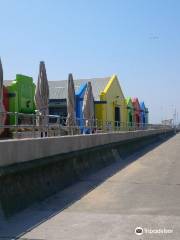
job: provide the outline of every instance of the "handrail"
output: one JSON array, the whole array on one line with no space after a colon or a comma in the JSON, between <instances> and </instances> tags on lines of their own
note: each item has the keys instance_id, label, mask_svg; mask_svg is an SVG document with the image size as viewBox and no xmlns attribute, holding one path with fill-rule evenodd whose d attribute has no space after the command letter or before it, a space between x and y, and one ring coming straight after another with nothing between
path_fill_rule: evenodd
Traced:
<instances>
[{"instance_id":1,"label":"handrail","mask_svg":"<svg viewBox=\"0 0 180 240\"><path fill-rule=\"evenodd\" d=\"M67 118L63 116L53 115L41 115L37 113L29 113L7 112L0 112L0 120L5 113L6 119L4 124L0 123L0 129L4 129L13 135L17 135L17 133L28 132L33 132L32 137L39 134L34 134L37 133L41 133L41 135L45 133L46 136L51 136L54 130L54 135L58 136L65 135L83 134L100 133L112 132L133 131L137 131L155 129L162 129L166 130L168 129L172 129L172 126L170 126L159 124L152 124L131 122L111 121L104 121L96 119L90 119L76 118L75 121L76 125L72 126L67 126L66 121Z\"/></svg>"}]
</instances>

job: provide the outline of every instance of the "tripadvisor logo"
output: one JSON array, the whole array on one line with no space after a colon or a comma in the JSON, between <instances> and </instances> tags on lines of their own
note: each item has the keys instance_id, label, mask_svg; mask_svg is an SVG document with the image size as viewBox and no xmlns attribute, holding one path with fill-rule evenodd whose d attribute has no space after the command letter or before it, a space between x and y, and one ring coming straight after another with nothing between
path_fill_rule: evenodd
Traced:
<instances>
[{"instance_id":1,"label":"tripadvisor logo","mask_svg":"<svg viewBox=\"0 0 180 240\"><path fill-rule=\"evenodd\" d=\"M168 234L173 233L173 229L160 228L158 229L152 229L148 228L136 227L135 230L135 234L141 236L139 235L148 234Z\"/></svg>"},{"instance_id":2,"label":"tripadvisor logo","mask_svg":"<svg viewBox=\"0 0 180 240\"><path fill-rule=\"evenodd\" d=\"M143 233L143 228L139 227L138 226L135 230L135 234L138 235L142 235Z\"/></svg>"}]
</instances>

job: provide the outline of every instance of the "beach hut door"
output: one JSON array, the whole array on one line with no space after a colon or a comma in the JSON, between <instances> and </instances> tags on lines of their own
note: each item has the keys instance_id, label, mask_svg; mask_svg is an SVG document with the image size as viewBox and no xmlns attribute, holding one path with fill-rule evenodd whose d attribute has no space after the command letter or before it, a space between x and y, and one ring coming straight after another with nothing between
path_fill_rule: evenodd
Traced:
<instances>
[{"instance_id":1,"label":"beach hut door","mask_svg":"<svg viewBox=\"0 0 180 240\"><path fill-rule=\"evenodd\" d=\"M119 107L115 107L115 125L116 127L120 126L120 108Z\"/></svg>"}]
</instances>

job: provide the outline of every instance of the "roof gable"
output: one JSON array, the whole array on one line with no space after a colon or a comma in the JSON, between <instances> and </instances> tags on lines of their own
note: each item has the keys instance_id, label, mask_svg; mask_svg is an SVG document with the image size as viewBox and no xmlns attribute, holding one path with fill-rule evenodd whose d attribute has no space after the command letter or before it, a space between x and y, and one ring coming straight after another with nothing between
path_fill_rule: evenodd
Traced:
<instances>
[{"instance_id":1,"label":"roof gable","mask_svg":"<svg viewBox=\"0 0 180 240\"><path fill-rule=\"evenodd\" d=\"M133 106L132 102L131 97L127 97L126 99L126 103L128 107L133 108Z\"/></svg>"},{"instance_id":2,"label":"roof gable","mask_svg":"<svg viewBox=\"0 0 180 240\"><path fill-rule=\"evenodd\" d=\"M79 88L76 92L75 95L78 97L83 97L84 94L87 87L87 83L83 84L81 84Z\"/></svg>"},{"instance_id":3,"label":"roof gable","mask_svg":"<svg viewBox=\"0 0 180 240\"><path fill-rule=\"evenodd\" d=\"M119 87L120 92L124 99L124 95L122 90L121 87L120 83L116 75L113 75L109 80L109 81L106 86L103 92L106 94L109 90L110 89L112 84L113 84L114 81L116 81Z\"/></svg>"},{"instance_id":4,"label":"roof gable","mask_svg":"<svg viewBox=\"0 0 180 240\"><path fill-rule=\"evenodd\" d=\"M144 102L140 102L140 106L141 110L145 111L146 109Z\"/></svg>"}]
</instances>

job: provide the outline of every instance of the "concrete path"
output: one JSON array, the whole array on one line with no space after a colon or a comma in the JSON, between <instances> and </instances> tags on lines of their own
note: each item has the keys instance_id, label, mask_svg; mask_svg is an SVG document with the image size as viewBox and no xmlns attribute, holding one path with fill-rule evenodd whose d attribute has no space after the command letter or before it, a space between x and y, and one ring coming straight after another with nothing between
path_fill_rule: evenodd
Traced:
<instances>
[{"instance_id":1,"label":"concrete path","mask_svg":"<svg viewBox=\"0 0 180 240\"><path fill-rule=\"evenodd\" d=\"M0 239L11 239L20 235L20 239L53 240L120 240L165 239L169 240L180 239L180 133L174 137L163 143L153 148L148 148L146 152L137 154L126 160L127 166L124 161L119 161L93 175L84 178L76 184L48 199L41 204L38 204L8 220L1 219L0 232ZM141 235L135 235L135 227L141 227L145 233Z\"/></svg>"}]
</instances>

